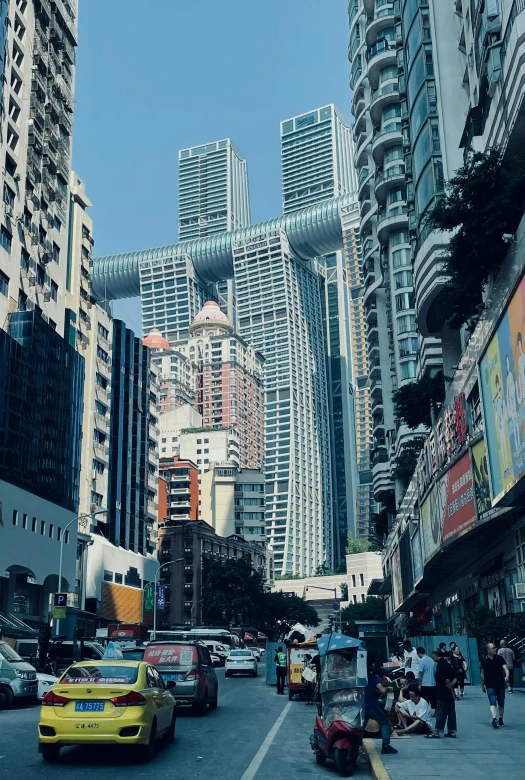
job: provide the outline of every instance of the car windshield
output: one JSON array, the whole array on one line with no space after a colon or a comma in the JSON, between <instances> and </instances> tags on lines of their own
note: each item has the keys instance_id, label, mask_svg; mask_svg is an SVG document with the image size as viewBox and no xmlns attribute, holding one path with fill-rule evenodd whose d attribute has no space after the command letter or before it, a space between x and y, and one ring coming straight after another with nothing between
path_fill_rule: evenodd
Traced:
<instances>
[{"instance_id":1,"label":"car windshield","mask_svg":"<svg viewBox=\"0 0 525 780\"><path fill-rule=\"evenodd\" d=\"M91 665L75 666L70 667L61 680L61 683L90 684L132 684L136 682L138 677L138 666L112 665L101 665L89 664Z\"/></svg>"},{"instance_id":2,"label":"car windshield","mask_svg":"<svg viewBox=\"0 0 525 780\"><path fill-rule=\"evenodd\" d=\"M8 661L13 662L20 662L23 660L8 644L4 643L0 643L0 655Z\"/></svg>"},{"instance_id":3,"label":"car windshield","mask_svg":"<svg viewBox=\"0 0 525 780\"><path fill-rule=\"evenodd\" d=\"M249 657L253 654L249 651L233 651L230 653L230 657Z\"/></svg>"},{"instance_id":4,"label":"car windshield","mask_svg":"<svg viewBox=\"0 0 525 780\"><path fill-rule=\"evenodd\" d=\"M144 649L131 649L129 650L123 650L122 652L124 660L142 660L144 653Z\"/></svg>"}]
</instances>

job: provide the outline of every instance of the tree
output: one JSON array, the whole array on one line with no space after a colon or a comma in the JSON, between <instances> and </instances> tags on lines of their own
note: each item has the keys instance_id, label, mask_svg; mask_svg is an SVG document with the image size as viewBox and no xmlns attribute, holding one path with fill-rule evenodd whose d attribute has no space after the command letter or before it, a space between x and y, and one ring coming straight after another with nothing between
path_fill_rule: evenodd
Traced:
<instances>
[{"instance_id":1,"label":"tree","mask_svg":"<svg viewBox=\"0 0 525 780\"><path fill-rule=\"evenodd\" d=\"M396 417L400 419L412 430L422 426L429 428L431 424L431 414L433 409L436 414L445 398L446 390L443 372L439 372L432 377L426 376L402 386L393 392L394 412Z\"/></svg>"},{"instance_id":2,"label":"tree","mask_svg":"<svg viewBox=\"0 0 525 780\"><path fill-rule=\"evenodd\" d=\"M277 592L265 593L260 606L260 613L257 619L259 623L258 628L275 641L284 638L294 624L299 623L310 628L318 626L320 621L316 610L304 600L295 595L279 591Z\"/></svg>"},{"instance_id":3,"label":"tree","mask_svg":"<svg viewBox=\"0 0 525 780\"><path fill-rule=\"evenodd\" d=\"M386 620L386 610L384 600L378 597L368 596L364 602L350 605L341 611L341 622L343 633L353 637L357 636L357 631L356 622L364 620Z\"/></svg>"},{"instance_id":4,"label":"tree","mask_svg":"<svg viewBox=\"0 0 525 780\"><path fill-rule=\"evenodd\" d=\"M399 479L407 487L414 472L419 455L423 447L425 441L425 437L415 437L401 445L399 455L395 458L394 467L392 474L395 479Z\"/></svg>"},{"instance_id":5,"label":"tree","mask_svg":"<svg viewBox=\"0 0 525 780\"><path fill-rule=\"evenodd\" d=\"M347 601L348 599L348 584L346 583L341 583L340 587L341 591L341 597L343 601Z\"/></svg>"},{"instance_id":6,"label":"tree","mask_svg":"<svg viewBox=\"0 0 525 780\"><path fill-rule=\"evenodd\" d=\"M525 165L522 159L504 161L501 150L494 146L486 153L475 152L470 154L464 164L446 185L444 196L437 199L426 220L426 226L432 229L453 233L443 258L445 273L448 277L448 283L440 298L440 308L443 324L447 323L453 328L458 328L465 324L472 330L482 305L482 288L499 269L508 249L502 237L505 233L514 234L522 217L525 204Z\"/></svg>"},{"instance_id":7,"label":"tree","mask_svg":"<svg viewBox=\"0 0 525 780\"><path fill-rule=\"evenodd\" d=\"M241 558L234 558L221 562L208 557L203 557L203 583L202 587L203 605L203 617L206 622L219 624L224 623L234 623L239 620L246 623L252 622L257 610L259 600L264 591L264 582L260 573L254 570L249 555Z\"/></svg>"},{"instance_id":8,"label":"tree","mask_svg":"<svg viewBox=\"0 0 525 780\"><path fill-rule=\"evenodd\" d=\"M372 548L372 544L369 539L365 537L356 538L350 532L347 537L346 554L350 555L351 554L361 553L370 551Z\"/></svg>"}]
</instances>

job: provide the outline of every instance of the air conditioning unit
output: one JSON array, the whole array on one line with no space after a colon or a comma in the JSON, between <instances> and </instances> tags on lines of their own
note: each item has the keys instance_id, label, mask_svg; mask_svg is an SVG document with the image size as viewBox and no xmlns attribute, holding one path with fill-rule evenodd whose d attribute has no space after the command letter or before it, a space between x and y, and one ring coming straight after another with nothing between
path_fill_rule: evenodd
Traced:
<instances>
[{"instance_id":1,"label":"air conditioning unit","mask_svg":"<svg viewBox=\"0 0 525 780\"><path fill-rule=\"evenodd\" d=\"M44 302L49 302L51 299L51 293L49 292L44 292L43 298L44 300Z\"/></svg>"},{"instance_id":2,"label":"air conditioning unit","mask_svg":"<svg viewBox=\"0 0 525 780\"><path fill-rule=\"evenodd\" d=\"M514 584L514 595L515 599L525 599L525 582L519 582Z\"/></svg>"},{"instance_id":3,"label":"air conditioning unit","mask_svg":"<svg viewBox=\"0 0 525 780\"><path fill-rule=\"evenodd\" d=\"M13 216L13 209L11 205L7 203L4 204L5 215L10 218Z\"/></svg>"}]
</instances>

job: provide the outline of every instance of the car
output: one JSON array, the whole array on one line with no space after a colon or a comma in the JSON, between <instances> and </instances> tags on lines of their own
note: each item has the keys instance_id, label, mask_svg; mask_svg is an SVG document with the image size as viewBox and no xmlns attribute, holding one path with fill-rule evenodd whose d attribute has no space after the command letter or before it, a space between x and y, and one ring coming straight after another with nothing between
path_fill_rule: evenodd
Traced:
<instances>
[{"instance_id":1,"label":"car","mask_svg":"<svg viewBox=\"0 0 525 780\"><path fill-rule=\"evenodd\" d=\"M38 683L35 668L23 660L17 652L6 642L0 640L0 710L9 708L15 704L33 704L36 700Z\"/></svg>"},{"instance_id":2,"label":"car","mask_svg":"<svg viewBox=\"0 0 525 780\"><path fill-rule=\"evenodd\" d=\"M73 662L74 648L74 644L72 640L51 640L48 650L48 659L50 668L60 677ZM35 661L38 655L39 645L37 639L25 639L16 641L15 646L16 651L21 655L23 659L31 663ZM105 649L99 642L91 640L84 640L83 644L84 650L84 660L90 659L97 660L103 657ZM79 652L79 644L77 644L77 649Z\"/></svg>"},{"instance_id":3,"label":"car","mask_svg":"<svg viewBox=\"0 0 525 780\"><path fill-rule=\"evenodd\" d=\"M214 667L219 667L223 665L221 658L213 653L210 653L211 660Z\"/></svg>"},{"instance_id":4,"label":"car","mask_svg":"<svg viewBox=\"0 0 525 780\"><path fill-rule=\"evenodd\" d=\"M216 710L218 703L218 679L207 647L201 641L170 641L158 640L148 643L144 652L144 660L154 665L165 682L175 682L176 686L173 692L178 705L192 708L193 714L204 716L208 710Z\"/></svg>"},{"instance_id":5,"label":"car","mask_svg":"<svg viewBox=\"0 0 525 780\"><path fill-rule=\"evenodd\" d=\"M211 641L205 641L204 644L208 649L210 653L215 655L219 657L221 664L219 664L223 666L227 657L228 653L227 648L223 645L217 642Z\"/></svg>"},{"instance_id":6,"label":"car","mask_svg":"<svg viewBox=\"0 0 525 780\"><path fill-rule=\"evenodd\" d=\"M37 672L36 675L38 684L37 695L37 700L42 701L45 695L59 680L59 678L53 675Z\"/></svg>"},{"instance_id":7,"label":"car","mask_svg":"<svg viewBox=\"0 0 525 780\"><path fill-rule=\"evenodd\" d=\"M143 660L145 648L144 646L137 646L130 648L121 648L121 652L124 660Z\"/></svg>"},{"instance_id":8,"label":"car","mask_svg":"<svg viewBox=\"0 0 525 780\"><path fill-rule=\"evenodd\" d=\"M225 676L229 677L233 674L248 674L254 676L254 677L258 675L258 668L257 661L250 649L238 649L230 651L225 663Z\"/></svg>"},{"instance_id":9,"label":"car","mask_svg":"<svg viewBox=\"0 0 525 780\"><path fill-rule=\"evenodd\" d=\"M174 740L176 720L176 702L171 692L155 668L147 662L128 660L83 661L73 664L53 687L44 695L38 729L39 751L46 762L54 762L58 760L61 748L68 745L105 744L137 746L145 760L152 758L155 754L158 739L163 738L170 744Z\"/></svg>"},{"instance_id":10,"label":"car","mask_svg":"<svg viewBox=\"0 0 525 780\"><path fill-rule=\"evenodd\" d=\"M261 656L260 652L258 648L249 648L256 661L259 662L261 661Z\"/></svg>"}]
</instances>

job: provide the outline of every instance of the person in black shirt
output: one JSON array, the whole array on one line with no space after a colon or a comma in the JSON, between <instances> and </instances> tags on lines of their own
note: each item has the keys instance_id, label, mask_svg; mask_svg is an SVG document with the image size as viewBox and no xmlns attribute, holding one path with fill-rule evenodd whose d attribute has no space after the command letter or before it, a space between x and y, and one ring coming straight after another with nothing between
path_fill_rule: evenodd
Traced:
<instances>
[{"instance_id":1,"label":"person in black shirt","mask_svg":"<svg viewBox=\"0 0 525 780\"><path fill-rule=\"evenodd\" d=\"M487 657L481 661L481 674L482 690L487 693L492 717L492 725L496 729L504 725L503 717L504 713L505 691L506 684L509 678L509 671L502 656L498 655L496 646L490 642L487 646ZM499 719L496 717L497 713L497 705L499 708Z\"/></svg>"},{"instance_id":2,"label":"person in black shirt","mask_svg":"<svg viewBox=\"0 0 525 780\"><path fill-rule=\"evenodd\" d=\"M447 724L448 730L445 736L451 738L456 738L457 724L456 717L454 687L457 681L454 675L454 670L447 658L443 657L440 648L432 652L433 659L436 663L436 670L435 674L436 680L435 693L437 702L436 709L436 718L435 729L433 733L426 735L427 739L435 739L440 738L440 732L444 730Z\"/></svg>"}]
</instances>

